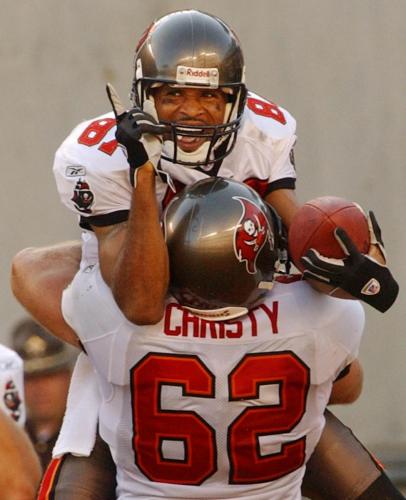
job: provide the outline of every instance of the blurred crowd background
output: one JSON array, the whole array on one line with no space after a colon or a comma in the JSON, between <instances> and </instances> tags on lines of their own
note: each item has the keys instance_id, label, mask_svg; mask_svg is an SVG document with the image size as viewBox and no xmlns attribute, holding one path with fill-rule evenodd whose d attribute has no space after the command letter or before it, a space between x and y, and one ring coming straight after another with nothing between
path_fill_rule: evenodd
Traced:
<instances>
[{"instance_id":1,"label":"blurred crowd background","mask_svg":"<svg viewBox=\"0 0 406 500\"><path fill-rule=\"evenodd\" d=\"M402 288L397 303L384 315L366 307L367 325L360 356L365 369L365 388L360 400L352 406L333 410L357 435L391 467L392 475L402 476L406 468L406 331L406 309L404 299L406 283L405 247L406 184L405 97L406 69L406 2L402 0L258 0L249 3L244 0L116 0L70 0L63 2L48 0L2 0L2 15L0 19L1 54L0 81L2 114L0 140L1 169L0 200L2 219L0 234L1 342L16 349L14 329L26 315L9 290L9 274L11 257L23 247L44 245L79 236L75 218L59 202L51 170L55 150L73 127L81 121L109 111L104 84L110 80L123 98L129 94L134 49L140 36L153 19L173 10L184 8L199 8L223 18L238 34L245 52L248 88L289 110L298 121L298 140L295 152L298 177L297 191L302 202L327 193L358 201L366 209L373 209L382 228L390 265ZM53 357L60 347L46 345Z\"/></svg>"}]
</instances>

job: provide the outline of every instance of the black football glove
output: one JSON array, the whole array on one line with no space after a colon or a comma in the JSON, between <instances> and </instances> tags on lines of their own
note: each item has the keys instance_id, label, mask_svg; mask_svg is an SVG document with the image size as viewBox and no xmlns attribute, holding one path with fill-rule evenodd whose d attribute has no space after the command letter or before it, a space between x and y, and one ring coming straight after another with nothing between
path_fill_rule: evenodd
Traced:
<instances>
[{"instance_id":1,"label":"black football glove","mask_svg":"<svg viewBox=\"0 0 406 500\"><path fill-rule=\"evenodd\" d=\"M398 296L399 286L387 266L379 263L371 257L360 253L343 228L337 227L334 232L335 237L347 256L343 259L337 259L324 257L314 249L310 249L301 259L304 269L303 276L335 287L340 288L382 312L390 308ZM370 210L368 220L370 232L370 243L378 246L384 257L386 258L380 228L372 211Z\"/></svg>"},{"instance_id":2,"label":"black football glove","mask_svg":"<svg viewBox=\"0 0 406 500\"><path fill-rule=\"evenodd\" d=\"M106 90L116 118L117 126L115 135L118 142L125 152L130 168L130 177L132 185L136 185L136 170L150 160L155 169L156 169L161 156L163 142L161 136L167 131L167 126L158 123L155 107L151 101L146 100L144 104L144 110L138 107L134 107L128 111L123 106L117 93L111 84L107 84Z\"/></svg>"}]
</instances>

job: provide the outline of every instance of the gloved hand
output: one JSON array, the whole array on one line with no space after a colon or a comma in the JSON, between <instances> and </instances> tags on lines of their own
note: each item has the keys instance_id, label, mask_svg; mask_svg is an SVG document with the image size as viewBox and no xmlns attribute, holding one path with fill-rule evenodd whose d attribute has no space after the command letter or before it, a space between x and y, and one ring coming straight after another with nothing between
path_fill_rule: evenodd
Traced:
<instances>
[{"instance_id":1,"label":"gloved hand","mask_svg":"<svg viewBox=\"0 0 406 500\"><path fill-rule=\"evenodd\" d=\"M130 178L132 185L136 185L136 172L139 167L150 161L154 167L156 169L161 156L163 141L161 136L166 132L167 127L158 123L155 107L151 101L146 100L144 104L144 110L135 106L127 112L123 106L117 93L111 84L107 84L106 90L114 112L117 121L116 138L119 144L123 149L127 157L128 162L130 166Z\"/></svg>"},{"instance_id":2,"label":"gloved hand","mask_svg":"<svg viewBox=\"0 0 406 500\"><path fill-rule=\"evenodd\" d=\"M305 269L303 273L304 277L312 279L342 289L378 310L383 312L390 308L396 299L399 289L398 284L385 264L381 264L369 255L361 254L345 231L339 227L334 230L335 237L346 255L345 259L338 259L323 257L316 249L311 249L300 259ZM380 228L372 211L370 211L368 218L371 245L377 245L384 259L386 259Z\"/></svg>"}]
</instances>

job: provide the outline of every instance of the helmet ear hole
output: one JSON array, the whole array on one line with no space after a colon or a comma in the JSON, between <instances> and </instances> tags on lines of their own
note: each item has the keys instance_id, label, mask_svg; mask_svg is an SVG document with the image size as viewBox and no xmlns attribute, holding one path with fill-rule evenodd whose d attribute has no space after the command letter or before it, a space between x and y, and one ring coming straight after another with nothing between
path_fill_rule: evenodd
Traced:
<instances>
[{"instance_id":1,"label":"helmet ear hole","mask_svg":"<svg viewBox=\"0 0 406 500\"><path fill-rule=\"evenodd\" d=\"M182 305L197 310L214 311L224 308L241 308L246 311L261 303L269 289L262 284L272 282L278 256L275 244L272 215L267 205L263 202L258 194L246 185L238 182L221 178L210 177L188 187L169 204L164 215L164 224L170 262L171 277L170 290Z\"/></svg>"}]
</instances>

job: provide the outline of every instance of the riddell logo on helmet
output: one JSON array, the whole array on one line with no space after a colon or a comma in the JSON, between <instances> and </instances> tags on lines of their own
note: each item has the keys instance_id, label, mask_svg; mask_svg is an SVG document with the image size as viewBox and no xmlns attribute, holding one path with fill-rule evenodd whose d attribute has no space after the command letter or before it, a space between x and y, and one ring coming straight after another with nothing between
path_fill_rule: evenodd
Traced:
<instances>
[{"instance_id":1,"label":"riddell logo on helmet","mask_svg":"<svg viewBox=\"0 0 406 500\"><path fill-rule=\"evenodd\" d=\"M210 74L209 70L196 69L188 68L186 72L187 76L199 77L203 77L207 78L211 75Z\"/></svg>"},{"instance_id":2,"label":"riddell logo on helmet","mask_svg":"<svg viewBox=\"0 0 406 500\"><path fill-rule=\"evenodd\" d=\"M219 72L217 68L199 68L182 66L178 66L177 69L176 79L178 84L183 85L193 84L198 85L214 87L218 87L219 81Z\"/></svg>"}]
</instances>

